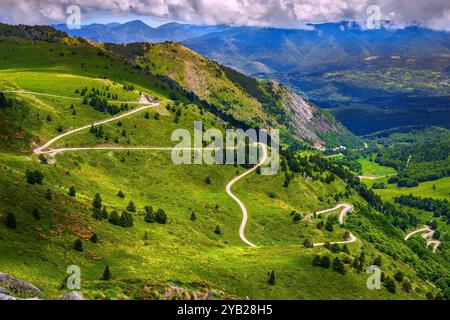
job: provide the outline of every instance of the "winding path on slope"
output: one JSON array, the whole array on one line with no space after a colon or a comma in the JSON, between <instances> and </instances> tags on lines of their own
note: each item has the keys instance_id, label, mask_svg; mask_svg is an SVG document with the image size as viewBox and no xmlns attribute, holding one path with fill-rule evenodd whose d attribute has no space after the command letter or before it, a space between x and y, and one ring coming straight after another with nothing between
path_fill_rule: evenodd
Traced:
<instances>
[{"instance_id":1,"label":"winding path on slope","mask_svg":"<svg viewBox=\"0 0 450 320\"><path fill-rule=\"evenodd\" d=\"M434 234L434 230L427 226L423 226L423 227L411 232L405 236L404 240L407 241L412 236L418 233L420 233L427 232L427 233L422 235L423 238L426 239L427 243L427 247L430 245L434 246L433 247L433 252L434 254L441 243L439 240L433 240L432 238Z\"/></svg>"},{"instance_id":2,"label":"winding path on slope","mask_svg":"<svg viewBox=\"0 0 450 320\"><path fill-rule=\"evenodd\" d=\"M343 208L339 215L339 222L341 225L344 224L345 215L349 212L351 212L353 208L350 204L342 203L343 204L339 204L332 208L316 212L315 215L317 215L336 210L340 208ZM349 239L344 241L330 242L330 244L347 244L355 242L357 239L350 231L349 234ZM324 241L323 243L314 243L313 246L323 246L325 245Z\"/></svg>"},{"instance_id":3,"label":"winding path on slope","mask_svg":"<svg viewBox=\"0 0 450 320\"><path fill-rule=\"evenodd\" d=\"M77 97L73 97L58 95L53 94L36 92L32 91L20 90L6 90L5 93L10 93L27 94L43 96L50 97L65 99L71 100L82 101L83 99L84 98ZM137 104L143 104L146 102L138 101L128 101L112 100L108 100L109 103L116 103ZM142 99L142 94L141 97Z\"/></svg>"},{"instance_id":4,"label":"winding path on slope","mask_svg":"<svg viewBox=\"0 0 450 320\"><path fill-rule=\"evenodd\" d=\"M139 101L131 101L127 103L141 104L138 108L131 110L125 113L78 128L70 130L60 135L59 135L33 150L34 154L46 154L53 156L59 153L64 152L94 150L145 150L162 151L185 150L206 150L210 148L184 148L162 147L126 147L114 146L92 147L72 147L52 149L45 150L57 141L65 137L80 131L86 130L94 126L109 123L134 114L149 108L159 105L159 103L155 103L148 100L148 95L142 94ZM256 143L261 147L262 153L261 159L258 164L231 180L226 187L226 192L237 202L241 209L243 216L239 231L240 238L248 245L252 247L256 247L255 245L246 239L244 233L248 217L247 209L241 201L231 192L231 188L236 182L257 169L259 167L267 160L267 146L262 143ZM10 92L23 93L71 99L80 100L79 98L75 98L49 94L40 93L28 91L7 91Z\"/></svg>"},{"instance_id":5,"label":"winding path on slope","mask_svg":"<svg viewBox=\"0 0 450 320\"><path fill-rule=\"evenodd\" d=\"M238 204L241 209L243 216L239 231L239 233L241 240L251 247L257 247L252 243L246 239L244 232L248 218L248 213L246 208L244 204L231 192L231 188L236 182L257 169L259 167L264 164L267 159L267 146L261 142L257 144L261 147L262 153L261 159L258 164L231 180L226 187L226 191L229 196L235 200Z\"/></svg>"}]
</instances>

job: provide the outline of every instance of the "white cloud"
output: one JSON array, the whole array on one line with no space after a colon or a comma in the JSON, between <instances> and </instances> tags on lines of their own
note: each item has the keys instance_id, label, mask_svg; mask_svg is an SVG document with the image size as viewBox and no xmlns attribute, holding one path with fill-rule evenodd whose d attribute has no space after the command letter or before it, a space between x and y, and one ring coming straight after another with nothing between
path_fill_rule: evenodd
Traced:
<instances>
[{"instance_id":1,"label":"white cloud","mask_svg":"<svg viewBox=\"0 0 450 320\"><path fill-rule=\"evenodd\" d=\"M444 0L290 0L0 0L0 21L10 23L39 24L45 24L64 20L66 7L77 3L85 14L94 11L104 11L114 13L130 13L200 24L217 24L221 23L241 25L287 27L298 27L306 22L317 21L336 21L353 19L363 21L367 19L366 8L370 5L380 5L383 18L391 20L398 25L417 23L427 27L450 30L450 0Z\"/></svg>"}]
</instances>

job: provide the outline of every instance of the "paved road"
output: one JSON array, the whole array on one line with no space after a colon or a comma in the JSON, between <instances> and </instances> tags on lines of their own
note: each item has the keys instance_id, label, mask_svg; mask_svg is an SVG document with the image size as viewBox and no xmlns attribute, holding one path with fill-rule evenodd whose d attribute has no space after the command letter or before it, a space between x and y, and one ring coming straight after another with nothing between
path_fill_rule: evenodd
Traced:
<instances>
[{"instance_id":1,"label":"paved road","mask_svg":"<svg viewBox=\"0 0 450 320\"><path fill-rule=\"evenodd\" d=\"M103 120L78 128L69 131L57 136L49 141L43 145L33 150L34 154L49 154L53 155L59 152L70 151L94 150L98 148L70 148L52 149L45 151L43 150L46 149L55 142L62 138L77 132L91 128L92 125L96 126L118 120L122 118L126 117L141 111L159 105L158 103L145 102L141 101L140 104L145 104L137 108L117 116ZM116 147L104 147L112 150ZM132 150L131 148L128 150Z\"/></svg>"},{"instance_id":2,"label":"paved road","mask_svg":"<svg viewBox=\"0 0 450 320\"><path fill-rule=\"evenodd\" d=\"M340 224L344 224L345 215L352 210L352 206L350 204L342 203L332 208L319 211L315 213L317 215L336 210L340 208L343 208L339 215L339 222ZM351 233L349 233L349 239L344 241L330 242L330 244L346 244L355 242L358 239ZM317 246L322 246L326 244L324 243L315 243L312 245Z\"/></svg>"},{"instance_id":3,"label":"paved road","mask_svg":"<svg viewBox=\"0 0 450 320\"><path fill-rule=\"evenodd\" d=\"M427 226L423 226L423 227L411 232L405 236L404 240L406 241L412 236L418 233L427 232L427 233L421 236L427 240L427 247L432 244L433 248L433 252L434 254L441 243L442 242L438 240L434 240L433 237L435 231L431 229L431 228Z\"/></svg>"},{"instance_id":4,"label":"paved road","mask_svg":"<svg viewBox=\"0 0 450 320\"><path fill-rule=\"evenodd\" d=\"M240 238L248 245L252 247L257 247L248 240L247 240L244 233L246 225L248 219L248 215L247 210L244 204L231 192L231 188L236 182L257 169L259 167L267 160L267 146L262 143L258 143L262 150L262 154L260 162L250 169L246 171L240 175L231 180L226 187L226 191L228 195L234 199L238 204L241 209L243 216L239 231Z\"/></svg>"},{"instance_id":5,"label":"paved road","mask_svg":"<svg viewBox=\"0 0 450 320\"><path fill-rule=\"evenodd\" d=\"M59 98L64 99L80 101L84 99L85 98L76 97L72 97L59 95L44 93L30 91L20 90L7 90L3 92L10 93L29 94L43 96ZM110 103L137 104L143 104L142 100L141 99L137 101L128 101L110 100L106 100Z\"/></svg>"}]
</instances>

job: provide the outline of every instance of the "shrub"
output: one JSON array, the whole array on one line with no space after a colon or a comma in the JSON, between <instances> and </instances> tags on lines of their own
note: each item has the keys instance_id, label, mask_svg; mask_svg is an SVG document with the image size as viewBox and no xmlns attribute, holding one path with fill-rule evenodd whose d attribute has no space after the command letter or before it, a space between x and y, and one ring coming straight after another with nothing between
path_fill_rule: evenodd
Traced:
<instances>
[{"instance_id":1,"label":"shrub","mask_svg":"<svg viewBox=\"0 0 450 320\"><path fill-rule=\"evenodd\" d=\"M76 191L74 187L72 185L69 190L68 195L74 197L76 196Z\"/></svg>"},{"instance_id":2,"label":"shrub","mask_svg":"<svg viewBox=\"0 0 450 320\"><path fill-rule=\"evenodd\" d=\"M190 218L191 221L195 221L196 219L196 215L194 211L192 211Z\"/></svg>"},{"instance_id":3,"label":"shrub","mask_svg":"<svg viewBox=\"0 0 450 320\"><path fill-rule=\"evenodd\" d=\"M212 181L210 177L209 176L205 179L205 183L208 184L212 184Z\"/></svg>"},{"instance_id":4,"label":"shrub","mask_svg":"<svg viewBox=\"0 0 450 320\"><path fill-rule=\"evenodd\" d=\"M299 214L298 213L294 213L293 217L293 221L296 222L298 222L302 220L302 216Z\"/></svg>"},{"instance_id":5,"label":"shrub","mask_svg":"<svg viewBox=\"0 0 450 320\"><path fill-rule=\"evenodd\" d=\"M40 212L38 208L34 208L32 211L32 215L35 220L40 220Z\"/></svg>"},{"instance_id":6,"label":"shrub","mask_svg":"<svg viewBox=\"0 0 450 320\"><path fill-rule=\"evenodd\" d=\"M27 168L26 173L26 177L27 183L32 184L42 184L43 182L44 176L41 172L37 170L33 171L29 171Z\"/></svg>"},{"instance_id":7,"label":"shrub","mask_svg":"<svg viewBox=\"0 0 450 320\"><path fill-rule=\"evenodd\" d=\"M117 194L118 197L123 198L125 197L125 195L120 189Z\"/></svg>"},{"instance_id":8,"label":"shrub","mask_svg":"<svg viewBox=\"0 0 450 320\"><path fill-rule=\"evenodd\" d=\"M90 238L90 241L93 243L97 243L98 241L98 237L96 233L93 233Z\"/></svg>"},{"instance_id":9,"label":"shrub","mask_svg":"<svg viewBox=\"0 0 450 320\"><path fill-rule=\"evenodd\" d=\"M17 223L15 215L12 213L8 212L6 216L5 223L6 227L13 229L17 228Z\"/></svg>"},{"instance_id":10,"label":"shrub","mask_svg":"<svg viewBox=\"0 0 450 320\"><path fill-rule=\"evenodd\" d=\"M313 243L311 239L305 239L303 243L304 247L307 248L311 248L313 247Z\"/></svg>"},{"instance_id":11,"label":"shrub","mask_svg":"<svg viewBox=\"0 0 450 320\"><path fill-rule=\"evenodd\" d=\"M52 200L52 193L50 189L47 189L45 194L45 198L48 200Z\"/></svg>"},{"instance_id":12,"label":"shrub","mask_svg":"<svg viewBox=\"0 0 450 320\"><path fill-rule=\"evenodd\" d=\"M137 211L136 210L136 208L133 201L130 201L126 209L127 210L133 212Z\"/></svg>"},{"instance_id":13,"label":"shrub","mask_svg":"<svg viewBox=\"0 0 450 320\"><path fill-rule=\"evenodd\" d=\"M77 239L74 243L74 248L76 251L83 252L83 244L81 240L82 239Z\"/></svg>"},{"instance_id":14,"label":"shrub","mask_svg":"<svg viewBox=\"0 0 450 320\"><path fill-rule=\"evenodd\" d=\"M155 218L156 222L160 224L166 224L167 220L167 216L163 209L158 209Z\"/></svg>"},{"instance_id":15,"label":"shrub","mask_svg":"<svg viewBox=\"0 0 450 320\"><path fill-rule=\"evenodd\" d=\"M214 232L219 235L223 234L222 233L222 231L219 225L216 225L215 231Z\"/></svg>"},{"instance_id":16,"label":"shrub","mask_svg":"<svg viewBox=\"0 0 450 320\"><path fill-rule=\"evenodd\" d=\"M273 269L270 273L269 271L269 278L268 283L271 285L275 285L275 273Z\"/></svg>"}]
</instances>

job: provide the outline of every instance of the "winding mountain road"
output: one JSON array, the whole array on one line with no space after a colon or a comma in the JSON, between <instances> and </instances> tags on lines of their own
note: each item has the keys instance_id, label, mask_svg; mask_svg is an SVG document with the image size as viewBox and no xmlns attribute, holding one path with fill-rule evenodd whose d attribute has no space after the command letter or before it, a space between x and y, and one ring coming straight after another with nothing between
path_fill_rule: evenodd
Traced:
<instances>
[{"instance_id":1,"label":"winding mountain road","mask_svg":"<svg viewBox=\"0 0 450 320\"><path fill-rule=\"evenodd\" d=\"M149 101L148 96L143 93L138 101L130 101L125 103L136 103L142 105L137 108L129 111L125 113L78 128L70 130L53 138L41 146L38 147L33 150L34 154L46 154L53 156L59 153L66 152L93 150L145 150L162 151L185 150L206 150L211 148L184 148L162 147L129 147L113 146L91 147L69 147L65 148L47 149L55 142L74 133L89 129L93 126L97 126L118 120L129 116L149 108L159 105L160 104ZM254 244L247 240L244 233L248 217L247 209L240 199L235 196L231 191L231 187L238 181L255 170L266 162L267 158L267 146L262 143L256 143L261 147L262 155L258 164L231 180L226 187L226 192L237 202L241 209L243 216L239 231L240 238L248 245L252 247L256 247ZM78 100L82 100L79 98L75 98L49 94L18 90L16 90L7 92L23 93Z\"/></svg>"},{"instance_id":2,"label":"winding mountain road","mask_svg":"<svg viewBox=\"0 0 450 320\"><path fill-rule=\"evenodd\" d=\"M343 208L339 215L339 222L341 225L344 224L345 215L349 212L351 212L353 208L350 204L342 203L343 204L339 204L332 208L316 212L315 215L317 215L336 210L340 208ZM344 241L330 242L330 244L347 244L355 242L358 239L351 233L349 233L349 239ZM323 246L326 244L324 243L314 243L313 246Z\"/></svg>"},{"instance_id":3,"label":"winding mountain road","mask_svg":"<svg viewBox=\"0 0 450 320\"><path fill-rule=\"evenodd\" d=\"M267 159L267 146L262 143L258 143L262 150L262 154L260 162L250 169L246 171L240 175L231 180L226 187L226 191L229 196L235 200L238 204L241 209L243 216L239 231L239 233L241 240L251 247L257 247L246 238L244 233L246 225L248 218L248 214L247 210L245 206L240 199L239 199L231 192L231 188L236 182L252 172L265 163Z\"/></svg>"},{"instance_id":4,"label":"winding mountain road","mask_svg":"<svg viewBox=\"0 0 450 320\"><path fill-rule=\"evenodd\" d=\"M149 108L154 107L159 105L159 103L152 103L146 99L144 99L148 101L140 101L141 106L135 109L129 111L120 115L103 120L78 128L69 131L57 136L49 141L43 145L33 150L34 154L49 154L53 155L60 152L69 151L95 150L113 149L119 147L106 147L99 149L99 147L91 148L71 148L51 149L46 151L42 151L47 148L51 145L62 138L77 132L91 128L91 126L96 126L112 122L131 115ZM135 148L130 148L126 150L132 150ZM119 148L120 151L124 148ZM144 98L141 96L141 100Z\"/></svg>"},{"instance_id":5,"label":"winding mountain road","mask_svg":"<svg viewBox=\"0 0 450 320\"><path fill-rule=\"evenodd\" d=\"M412 236L418 233L428 232L422 235L422 237L426 239L427 243L427 247L430 245L434 246L433 247L433 252L434 254L441 243L439 240L433 240L433 236L435 232L434 230L427 226L423 226L423 227L411 232L405 236L404 240L407 241Z\"/></svg>"}]
</instances>

